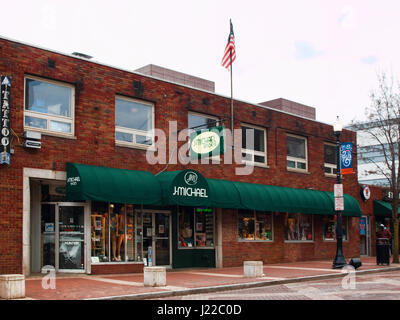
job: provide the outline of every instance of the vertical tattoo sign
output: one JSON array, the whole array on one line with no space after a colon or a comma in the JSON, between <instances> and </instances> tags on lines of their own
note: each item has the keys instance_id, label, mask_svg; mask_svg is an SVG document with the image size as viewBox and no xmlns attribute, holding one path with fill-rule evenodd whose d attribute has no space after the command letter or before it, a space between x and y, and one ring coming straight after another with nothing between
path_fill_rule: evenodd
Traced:
<instances>
[{"instance_id":1,"label":"vertical tattoo sign","mask_svg":"<svg viewBox=\"0 0 400 320\"><path fill-rule=\"evenodd\" d=\"M0 98L1 112L0 137L0 164L10 164L10 107L11 81L9 77L5 76L1 76L1 94Z\"/></svg>"}]
</instances>

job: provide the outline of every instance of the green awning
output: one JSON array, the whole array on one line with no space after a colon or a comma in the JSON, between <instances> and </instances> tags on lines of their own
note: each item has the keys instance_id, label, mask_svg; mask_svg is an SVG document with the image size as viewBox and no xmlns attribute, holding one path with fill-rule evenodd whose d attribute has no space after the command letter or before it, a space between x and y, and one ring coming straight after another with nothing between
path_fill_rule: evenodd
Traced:
<instances>
[{"instance_id":1,"label":"green awning","mask_svg":"<svg viewBox=\"0 0 400 320\"><path fill-rule=\"evenodd\" d=\"M274 186L239 182L217 179L209 179L205 178L198 172L194 170L182 170L184 171L163 172L157 176L161 185L163 196L163 203L167 205L200 206L207 206L217 208L234 208L264 211L332 215L335 214L334 205L334 194L330 192ZM361 216L361 209L356 199L349 195L344 194L344 209L341 213L345 216Z\"/></svg>"},{"instance_id":2,"label":"green awning","mask_svg":"<svg viewBox=\"0 0 400 320\"><path fill-rule=\"evenodd\" d=\"M385 215L392 216L392 207L391 203L383 201L378 200L374 200L373 205L374 214L377 215ZM400 215L400 208L399 206L398 212Z\"/></svg>"},{"instance_id":3,"label":"green awning","mask_svg":"<svg viewBox=\"0 0 400 320\"><path fill-rule=\"evenodd\" d=\"M334 197L332 192L321 191L274 186L237 182L234 183L240 194L241 202L246 208L256 210L264 211L281 212L298 213L315 214L330 215L335 213L334 206ZM344 206L345 210L341 212L345 216L361 216L361 209L356 199L349 195L344 194Z\"/></svg>"},{"instance_id":4,"label":"green awning","mask_svg":"<svg viewBox=\"0 0 400 320\"><path fill-rule=\"evenodd\" d=\"M221 208L230 208L245 209L246 207L242 205L241 201L240 194L234 183L232 181L217 179L205 179L208 183L210 188L211 204L212 207Z\"/></svg>"},{"instance_id":5,"label":"green awning","mask_svg":"<svg viewBox=\"0 0 400 320\"><path fill-rule=\"evenodd\" d=\"M160 183L162 191L162 200L164 205L198 206L211 206L210 197L210 191L208 183L204 177L198 172L194 170L187 169L178 171L163 172L157 175L156 177Z\"/></svg>"},{"instance_id":6,"label":"green awning","mask_svg":"<svg viewBox=\"0 0 400 320\"><path fill-rule=\"evenodd\" d=\"M76 201L91 200L118 203L133 204L162 205L161 192L161 188L157 179L152 173L144 171L119 169L106 167L79 164L75 163L67 163L67 171L66 196L68 201Z\"/></svg>"}]
</instances>

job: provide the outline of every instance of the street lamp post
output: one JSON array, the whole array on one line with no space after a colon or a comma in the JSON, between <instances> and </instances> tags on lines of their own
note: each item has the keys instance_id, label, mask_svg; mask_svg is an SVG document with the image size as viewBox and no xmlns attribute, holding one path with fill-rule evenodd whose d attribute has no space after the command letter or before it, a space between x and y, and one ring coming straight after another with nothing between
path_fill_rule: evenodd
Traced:
<instances>
[{"instance_id":1,"label":"street lamp post","mask_svg":"<svg viewBox=\"0 0 400 320\"><path fill-rule=\"evenodd\" d=\"M342 226L342 213L339 209L336 212L337 217L336 236L337 242L336 255L333 264L333 269L338 269L343 267L347 264L345 258L343 254L342 243L342 235L343 231ZM341 185L340 155L340 137L342 129L342 125L339 121L339 117L338 116L334 126L334 133L336 137L337 153L337 184Z\"/></svg>"}]
</instances>

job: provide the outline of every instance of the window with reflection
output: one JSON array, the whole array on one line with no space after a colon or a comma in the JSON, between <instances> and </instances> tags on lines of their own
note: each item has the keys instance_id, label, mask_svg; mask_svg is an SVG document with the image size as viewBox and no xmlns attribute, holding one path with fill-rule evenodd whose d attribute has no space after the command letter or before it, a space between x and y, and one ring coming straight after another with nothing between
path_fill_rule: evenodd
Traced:
<instances>
[{"instance_id":1,"label":"window with reflection","mask_svg":"<svg viewBox=\"0 0 400 320\"><path fill-rule=\"evenodd\" d=\"M336 240L336 236L337 220L336 222L335 216L324 216L323 219L323 239L327 241L332 241ZM343 241L347 241L348 239L348 217L342 217L342 237Z\"/></svg>"},{"instance_id":2,"label":"window with reflection","mask_svg":"<svg viewBox=\"0 0 400 320\"><path fill-rule=\"evenodd\" d=\"M313 241L313 217L312 215L297 213L286 213L284 227L285 225L285 240L290 241Z\"/></svg>"},{"instance_id":3,"label":"window with reflection","mask_svg":"<svg viewBox=\"0 0 400 320\"><path fill-rule=\"evenodd\" d=\"M25 78L25 98L24 127L43 132L49 132L67 134L71 136L74 132L74 87L68 84L29 76Z\"/></svg>"},{"instance_id":4,"label":"window with reflection","mask_svg":"<svg viewBox=\"0 0 400 320\"><path fill-rule=\"evenodd\" d=\"M178 215L178 235L179 239L178 244L178 248L201 248L214 247L214 218L213 209L202 207L192 208L194 207L182 207Z\"/></svg>"},{"instance_id":5,"label":"window with reflection","mask_svg":"<svg viewBox=\"0 0 400 320\"><path fill-rule=\"evenodd\" d=\"M92 210L91 215L91 251L92 263L142 261L143 257L142 236L142 211L135 209L134 205L126 204L128 205L111 203L92 201L91 206Z\"/></svg>"},{"instance_id":6,"label":"window with reflection","mask_svg":"<svg viewBox=\"0 0 400 320\"><path fill-rule=\"evenodd\" d=\"M299 136L287 135L287 168L298 170L307 171L307 139Z\"/></svg>"},{"instance_id":7,"label":"window with reflection","mask_svg":"<svg viewBox=\"0 0 400 320\"><path fill-rule=\"evenodd\" d=\"M264 212L249 210L239 210L238 215L238 226L239 240L246 241L256 240L267 241L273 241L273 220L272 213L268 212Z\"/></svg>"},{"instance_id":8,"label":"window with reflection","mask_svg":"<svg viewBox=\"0 0 400 320\"><path fill-rule=\"evenodd\" d=\"M242 128L242 159L246 162L262 164L266 164L266 130L264 129L251 126L247 125L242 125L241 130Z\"/></svg>"},{"instance_id":9,"label":"window with reflection","mask_svg":"<svg viewBox=\"0 0 400 320\"><path fill-rule=\"evenodd\" d=\"M117 142L130 146L143 147L147 148L153 145L154 139L154 105L148 102L124 97L117 97L115 101L115 136Z\"/></svg>"}]
</instances>

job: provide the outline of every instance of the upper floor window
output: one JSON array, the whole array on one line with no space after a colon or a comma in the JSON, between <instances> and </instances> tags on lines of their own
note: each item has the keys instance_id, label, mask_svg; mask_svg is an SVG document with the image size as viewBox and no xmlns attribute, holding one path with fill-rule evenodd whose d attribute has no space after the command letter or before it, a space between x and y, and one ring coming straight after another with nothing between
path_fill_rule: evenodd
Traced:
<instances>
[{"instance_id":1,"label":"upper floor window","mask_svg":"<svg viewBox=\"0 0 400 320\"><path fill-rule=\"evenodd\" d=\"M115 105L115 134L117 142L127 146L142 147L147 148L153 145L154 141L154 105L151 103L123 97L117 97Z\"/></svg>"},{"instance_id":2,"label":"upper floor window","mask_svg":"<svg viewBox=\"0 0 400 320\"><path fill-rule=\"evenodd\" d=\"M324 162L325 174L330 175L336 175L337 173L337 148L335 145L331 144L324 144Z\"/></svg>"},{"instance_id":3,"label":"upper floor window","mask_svg":"<svg viewBox=\"0 0 400 320\"><path fill-rule=\"evenodd\" d=\"M203 129L207 129L218 126L219 124L218 118L213 116L205 115L194 113L189 113L188 116L188 128L195 131Z\"/></svg>"},{"instance_id":4,"label":"upper floor window","mask_svg":"<svg viewBox=\"0 0 400 320\"><path fill-rule=\"evenodd\" d=\"M241 126L242 132L242 158L245 162L261 164L266 164L267 160L266 155L266 130L262 128L251 126L246 124Z\"/></svg>"},{"instance_id":5,"label":"upper floor window","mask_svg":"<svg viewBox=\"0 0 400 320\"><path fill-rule=\"evenodd\" d=\"M24 126L30 129L35 129L39 131L74 135L74 87L70 85L53 81L40 79L35 77L25 77L25 101Z\"/></svg>"},{"instance_id":6,"label":"upper floor window","mask_svg":"<svg viewBox=\"0 0 400 320\"><path fill-rule=\"evenodd\" d=\"M307 171L308 168L307 163L307 139L303 137L291 135L287 135L287 168L296 170Z\"/></svg>"}]
</instances>

